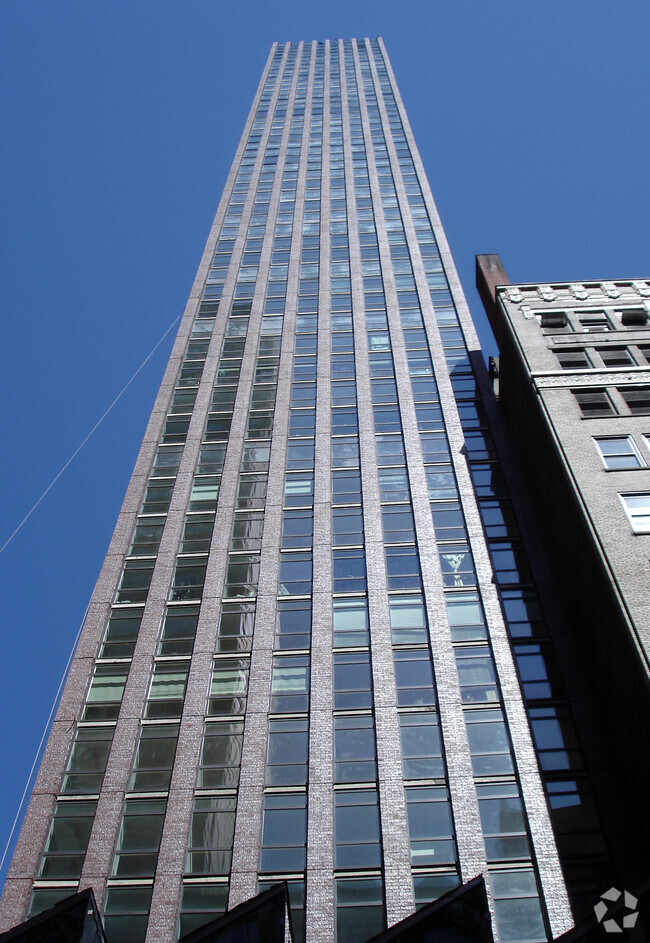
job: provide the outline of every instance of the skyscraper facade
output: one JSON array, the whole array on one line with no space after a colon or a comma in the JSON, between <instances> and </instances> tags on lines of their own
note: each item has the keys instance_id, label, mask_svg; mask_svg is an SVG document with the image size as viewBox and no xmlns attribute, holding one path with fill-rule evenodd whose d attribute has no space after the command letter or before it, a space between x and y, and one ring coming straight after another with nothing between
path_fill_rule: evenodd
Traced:
<instances>
[{"instance_id":1,"label":"skyscraper facade","mask_svg":"<svg viewBox=\"0 0 650 943\"><path fill-rule=\"evenodd\" d=\"M588 787L561 682L550 673L544 616L488 425L489 383L474 330L382 40L276 44L271 52L239 146L153 411L57 714L2 897L0 930L87 886L95 891L110 941L170 942L281 879L289 882L296 939L319 943L361 941L478 874L486 874L495 930L503 940L544 941L572 926L571 900L606 856L596 821L585 816Z\"/></svg>"}]
</instances>

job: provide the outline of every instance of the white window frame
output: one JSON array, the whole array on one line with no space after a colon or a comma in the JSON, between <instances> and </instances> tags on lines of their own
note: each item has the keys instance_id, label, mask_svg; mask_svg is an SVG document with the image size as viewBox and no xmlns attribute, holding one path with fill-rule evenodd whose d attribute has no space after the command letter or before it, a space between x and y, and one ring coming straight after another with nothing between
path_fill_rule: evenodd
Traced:
<instances>
[{"instance_id":1,"label":"white window frame","mask_svg":"<svg viewBox=\"0 0 650 943\"><path fill-rule=\"evenodd\" d=\"M620 471L629 470L633 468L641 468L647 466L640 451L631 435L618 435L616 436L593 436L592 440L605 469L612 471ZM602 449L600 443L606 441L616 441L625 441L629 446L629 452L623 451L609 455L605 454ZM635 457L637 461L637 465L622 467L608 464L608 458L612 457L614 458L626 455L631 455Z\"/></svg>"},{"instance_id":2,"label":"white window frame","mask_svg":"<svg viewBox=\"0 0 650 943\"><path fill-rule=\"evenodd\" d=\"M639 534L650 533L650 492L636 492L634 493L619 493L619 498L634 532ZM644 505L639 504L638 507L630 507L629 499L644 499L645 503Z\"/></svg>"}]
</instances>

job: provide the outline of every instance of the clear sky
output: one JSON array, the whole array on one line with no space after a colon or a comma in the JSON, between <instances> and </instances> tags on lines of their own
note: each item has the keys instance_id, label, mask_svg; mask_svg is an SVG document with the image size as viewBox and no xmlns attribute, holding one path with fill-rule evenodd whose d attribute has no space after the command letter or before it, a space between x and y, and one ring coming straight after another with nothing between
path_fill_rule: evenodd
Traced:
<instances>
[{"instance_id":1,"label":"clear sky","mask_svg":"<svg viewBox=\"0 0 650 943\"><path fill-rule=\"evenodd\" d=\"M3 543L185 304L228 170L272 41L383 35L465 290L486 347L492 350L473 283L476 252L499 252L512 282L650 277L650 107L650 5L644 0L348 0L263 2L256 0L5 0L0 5L0 182L3 223L0 284L3 311L2 436L0 539ZM171 335L0 558L0 661L4 678L0 690L0 854L4 847L48 713L107 547L169 351Z\"/></svg>"}]
</instances>

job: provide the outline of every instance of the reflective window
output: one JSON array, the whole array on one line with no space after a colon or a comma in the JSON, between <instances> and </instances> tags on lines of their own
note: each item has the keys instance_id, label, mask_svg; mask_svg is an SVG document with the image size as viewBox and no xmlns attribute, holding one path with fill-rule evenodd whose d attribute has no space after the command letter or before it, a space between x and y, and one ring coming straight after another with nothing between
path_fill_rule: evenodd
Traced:
<instances>
[{"instance_id":1,"label":"reflective window","mask_svg":"<svg viewBox=\"0 0 650 943\"><path fill-rule=\"evenodd\" d=\"M380 878L336 878L336 943L358 943L379 933L385 925L382 882Z\"/></svg>"},{"instance_id":2,"label":"reflective window","mask_svg":"<svg viewBox=\"0 0 650 943\"><path fill-rule=\"evenodd\" d=\"M447 789L441 786L412 787L405 789L411 849L411 860L414 865L451 864L456 861L456 853L449 795Z\"/></svg>"},{"instance_id":3,"label":"reflective window","mask_svg":"<svg viewBox=\"0 0 650 943\"><path fill-rule=\"evenodd\" d=\"M422 712L403 713L399 715L403 773L405 780L413 780L439 778L445 776L441 736L438 717L432 710Z\"/></svg>"},{"instance_id":4,"label":"reflective window","mask_svg":"<svg viewBox=\"0 0 650 943\"><path fill-rule=\"evenodd\" d=\"M377 779L374 721L371 715L343 716L339 715L334 718L335 772L335 782L373 782Z\"/></svg>"},{"instance_id":5,"label":"reflective window","mask_svg":"<svg viewBox=\"0 0 650 943\"><path fill-rule=\"evenodd\" d=\"M197 778L197 788L208 788L237 787L239 780L239 774L243 736L243 722L235 721L223 723L206 723Z\"/></svg>"},{"instance_id":6,"label":"reflective window","mask_svg":"<svg viewBox=\"0 0 650 943\"><path fill-rule=\"evenodd\" d=\"M230 870L235 820L236 796L197 798L194 803L188 850L186 860L186 874L228 874Z\"/></svg>"},{"instance_id":7,"label":"reflective window","mask_svg":"<svg viewBox=\"0 0 650 943\"><path fill-rule=\"evenodd\" d=\"M223 603L219 626L216 648L216 652L228 652L247 651L251 648L253 629L255 618L255 602Z\"/></svg>"},{"instance_id":8,"label":"reflective window","mask_svg":"<svg viewBox=\"0 0 650 943\"><path fill-rule=\"evenodd\" d=\"M378 796L376 788L363 790L341 791L334 793L335 805L335 839L336 845L335 868L353 868L357 869L376 868L381 865L380 832Z\"/></svg>"},{"instance_id":9,"label":"reflective window","mask_svg":"<svg viewBox=\"0 0 650 943\"><path fill-rule=\"evenodd\" d=\"M644 462L632 436L625 436L597 437L593 440L605 468L612 470L644 467Z\"/></svg>"},{"instance_id":10,"label":"reflective window","mask_svg":"<svg viewBox=\"0 0 650 943\"><path fill-rule=\"evenodd\" d=\"M280 656L274 656L271 684L271 696L270 709L272 713L307 711L309 704L309 656L294 655Z\"/></svg>"},{"instance_id":11,"label":"reflective window","mask_svg":"<svg viewBox=\"0 0 650 943\"><path fill-rule=\"evenodd\" d=\"M120 878L143 877L153 877L156 867L166 807L166 799L135 799L126 801L113 865L113 875Z\"/></svg>"},{"instance_id":12,"label":"reflective window","mask_svg":"<svg viewBox=\"0 0 650 943\"><path fill-rule=\"evenodd\" d=\"M334 654L334 708L345 710L368 708L372 706L372 685L369 652L347 652Z\"/></svg>"},{"instance_id":13,"label":"reflective window","mask_svg":"<svg viewBox=\"0 0 650 943\"><path fill-rule=\"evenodd\" d=\"M38 875L39 879L56 880L76 879L80 877L97 805L96 801L75 801L56 803L55 811Z\"/></svg>"},{"instance_id":14,"label":"reflective window","mask_svg":"<svg viewBox=\"0 0 650 943\"><path fill-rule=\"evenodd\" d=\"M129 790L135 792L148 792L161 791L169 789L178 736L179 728L177 724L157 724L142 726L129 786Z\"/></svg>"},{"instance_id":15,"label":"reflective window","mask_svg":"<svg viewBox=\"0 0 650 943\"><path fill-rule=\"evenodd\" d=\"M308 742L308 719L295 718L297 719L272 719L269 723L266 775L266 786L276 786L302 785L307 783Z\"/></svg>"}]
</instances>

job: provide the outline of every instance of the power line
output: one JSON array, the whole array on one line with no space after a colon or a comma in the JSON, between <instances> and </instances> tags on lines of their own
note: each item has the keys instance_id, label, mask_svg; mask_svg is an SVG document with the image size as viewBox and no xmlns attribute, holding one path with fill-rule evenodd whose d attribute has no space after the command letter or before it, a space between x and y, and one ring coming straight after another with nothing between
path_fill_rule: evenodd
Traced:
<instances>
[{"instance_id":1,"label":"power line","mask_svg":"<svg viewBox=\"0 0 650 943\"><path fill-rule=\"evenodd\" d=\"M180 319L180 314L167 329L122 389L111 403L80 444L65 463L15 529L0 548L0 555L20 530L78 454L119 400L150 359L169 333Z\"/></svg>"}]
</instances>

